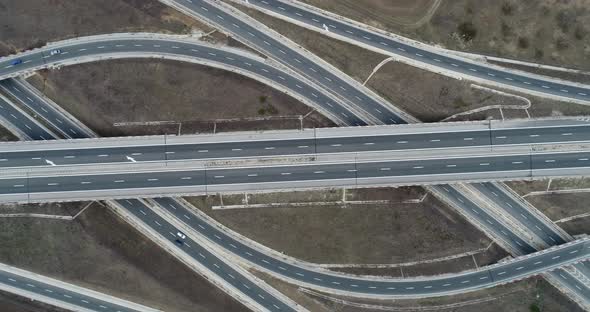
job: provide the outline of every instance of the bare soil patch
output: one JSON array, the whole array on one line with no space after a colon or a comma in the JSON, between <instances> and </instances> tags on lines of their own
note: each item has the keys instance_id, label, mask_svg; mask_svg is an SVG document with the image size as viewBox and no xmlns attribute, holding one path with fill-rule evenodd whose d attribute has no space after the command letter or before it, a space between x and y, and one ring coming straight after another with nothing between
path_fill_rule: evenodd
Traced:
<instances>
[{"instance_id":1,"label":"bare soil patch","mask_svg":"<svg viewBox=\"0 0 590 312\"><path fill-rule=\"evenodd\" d=\"M101 205L96 203L74 221L63 221L32 219L0 219L0 261L15 266L147 305L169 311L248 311L243 306L179 262Z\"/></svg>"},{"instance_id":2,"label":"bare soil patch","mask_svg":"<svg viewBox=\"0 0 590 312\"><path fill-rule=\"evenodd\" d=\"M7 129L1 126L0 127L0 142L5 141L16 141L19 139Z\"/></svg>"},{"instance_id":3,"label":"bare soil patch","mask_svg":"<svg viewBox=\"0 0 590 312\"><path fill-rule=\"evenodd\" d=\"M380 0L303 0L301 1L323 9L332 12L381 28L383 26L391 24L396 25L409 26L413 25L421 20L429 10L437 1L435 0L398 0L394 1Z\"/></svg>"},{"instance_id":4,"label":"bare soil patch","mask_svg":"<svg viewBox=\"0 0 590 312\"><path fill-rule=\"evenodd\" d=\"M533 205L547 215L550 219L555 221L564 218L590 212L590 209L587 204L590 200L590 193L575 193L571 194L554 194L530 196L526 199Z\"/></svg>"},{"instance_id":5,"label":"bare soil patch","mask_svg":"<svg viewBox=\"0 0 590 312\"><path fill-rule=\"evenodd\" d=\"M64 202L62 203L52 203L30 204L4 204L0 205L0 214L28 213L55 215L72 216L78 213L82 209L90 204L90 202Z\"/></svg>"},{"instance_id":6,"label":"bare soil patch","mask_svg":"<svg viewBox=\"0 0 590 312\"><path fill-rule=\"evenodd\" d=\"M488 238L471 225L454 211L429 195L424 202L417 204L391 203L379 204L348 205L336 202L331 206L314 206L311 202L309 206L223 210L212 210L210 206L221 204L217 196L187 198L197 207L231 229L269 247L300 259L317 263L395 263L442 257L486 247L490 242ZM393 194L399 190L392 189Z\"/></svg>"},{"instance_id":7,"label":"bare soil patch","mask_svg":"<svg viewBox=\"0 0 590 312\"><path fill-rule=\"evenodd\" d=\"M590 11L585 0L562 1L556 0L524 1L513 0L493 1L466 0L442 1L434 15L425 23L419 27L400 24L398 16L404 16L403 8L409 13L410 20L415 19L413 11L417 9L424 15L428 4L432 5L435 1L380 1L304 0L304 1L341 15L425 42L441 45L451 49L562 66L589 69L590 65L586 60L590 54ZM402 8L399 14L390 14L398 6Z\"/></svg>"},{"instance_id":8,"label":"bare soil patch","mask_svg":"<svg viewBox=\"0 0 590 312\"><path fill-rule=\"evenodd\" d=\"M140 31L174 33L187 33L193 30L209 31L210 28L185 16L155 0L108 0L96 1L74 0L0 0L0 55L5 55L41 46L47 42L82 36L118 32L135 32Z\"/></svg>"},{"instance_id":9,"label":"bare soil patch","mask_svg":"<svg viewBox=\"0 0 590 312\"><path fill-rule=\"evenodd\" d=\"M32 83L65 109L101 136L115 136L166 133L178 133L180 123L184 124L179 130L183 133L210 132L219 125L219 131L226 131L235 129L248 130L274 126L278 128L289 126L297 129L302 125L297 117L309 113L312 109L287 95L251 79L225 71L204 66L161 60L120 60L115 61L92 63L70 66L58 70L44 71L30 79ZM330 121L315 113L303 120L303 127L317 127L333 125ZM278 116L291 116L291 123L282 120L269 122L263 119ZM247 117L264 120L256 122L242 119ZM159 120L163 123L148 123ZM233 122L225 119L234 118Z\"/></svg>"}]
</instances>

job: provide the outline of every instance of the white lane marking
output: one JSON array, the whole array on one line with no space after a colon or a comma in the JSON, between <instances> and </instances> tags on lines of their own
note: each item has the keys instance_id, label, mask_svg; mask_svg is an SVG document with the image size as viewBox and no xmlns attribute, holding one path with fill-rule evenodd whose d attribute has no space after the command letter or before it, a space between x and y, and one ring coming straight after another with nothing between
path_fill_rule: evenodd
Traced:
<instances>
[{"instance_id":1,"label":"white lane marking","mask_svg":"<svg viewBox=\"0 0 590 312\"><path fill-rule=\"evenodd\" d=\"M504 79L511 81L513 81L513 79L509 77L505 77Z\"/></svg>"},{"instance_id":2,"label":"white lane marking","mask_svg":"<svg viewBox=\"0 0 590 312\"><path fill-rule=\"evenodd\" d=\"M491 164L489 163L481 163L478 165L483 166L488 166Z\"/></svg>"},{"instance_id":3,"label":"white lane marking","mask_svg":"<svg viewBox=\"0 0 590 312\"><path fill-rule=\"evenodd\" d=\"M541 87L546 89L550 89L550 87L545 85L542 85Z\"/></svg>"}]
</instances>

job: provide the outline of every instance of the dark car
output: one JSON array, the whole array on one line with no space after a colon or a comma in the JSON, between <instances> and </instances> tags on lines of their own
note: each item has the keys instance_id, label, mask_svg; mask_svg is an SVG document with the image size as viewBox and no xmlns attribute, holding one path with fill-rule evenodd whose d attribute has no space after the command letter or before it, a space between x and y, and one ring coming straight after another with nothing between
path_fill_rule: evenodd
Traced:
<instances>
[{"instance_id":1,"label":"dark car","mask_svg":"<svg viewBox=\"0 0 590 312\"><path fill-rule=\"evenodd\" d=\"M22 59L16 59L12 61L11 64L12 65L18 65L22 63L23 63Z\"/></svg>"}]
</instances>

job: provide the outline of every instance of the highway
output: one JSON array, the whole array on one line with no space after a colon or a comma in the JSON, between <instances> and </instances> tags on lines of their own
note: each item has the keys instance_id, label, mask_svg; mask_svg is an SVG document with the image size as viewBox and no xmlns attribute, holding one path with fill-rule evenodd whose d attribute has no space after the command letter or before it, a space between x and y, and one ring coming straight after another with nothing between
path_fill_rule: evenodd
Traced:
<instances>
[{"instance_id":1,"label":"highway","mask_svg":"<svg viewBox=\"0 0 590 312\"><path fill-rule=\"evenodd\" d=\"M466 148L470 147L544 144L580 142L590 139L590 123L585 121L556 119L558 120L504 122L495 122L493 127L487 123L475 123L471 124L457 123L432 124L425 128L408 125L340 128L334 129L307 129L303 131L273 131L269 133L259 133L243 132L208 135L158 136L72 140L64 142L16 142L0 144L0 168L8 168L34 166L67 165L161 161L224 159L350 153L393 151L406 151L420 149ZM64 119L65 128L75 127L69 119Z\"/></svg>"},{"instance_id":2,"label":"highway","mask_svg":"<svg viewBox=\"0 0 590 312\"><path fill-rule=\"evenodd\" d=\"M481 268L477 270L431 277L397 279L365 278L323 271L292 264L268 255L241 243L218 228L211 225L172 199L166 198L154 199L160 206L214 243L258 266L290 280L298 281L317 289L326 289L335 290L358 296L372 295L398 297L410 296L419 297L437 296L468 291L488 287L532 275L534 270L538 270L542 266L549 265L553 266L556 262L563 261L584 251L588 253L590 248L589 242L568 246L561 246L562 250L558 252L544 251L548 254L542 256L538 253L518 258L514 261ZM162 218L156 214L145 212L145 222L153 224L161 222ZM157 225L152 227L165 235L167 229L160 229Z\"/></svg>"},{"instance_id":3,"label":"highway","mask_svg":"<svg viewBox=\"0 0 590 312\"><path fill-rule=\"evenodd\" d=\"M195 40L189 40L156 34L151 37L135 35L118 35L110 37L86 37L79 40L70 40L54 43L49 46L0 59L0 80L16 76L44 68L96 61L109 58L120 58L165 57L198 63L213 66L232 69L264 82L273 87L285 90L290 94L315 107L338 124L365 125L363 121L356 117L353 113L319 90L312 85L291 74L265 63L264 60L238 51L211 46ZM61 129L60 117L52 115L44 117ZM13 90L16 96L18 87L9 82L3 82L3 86ZM34 110L41 114L42 106L37 107L40 103L30 103ZM59 48L62 53L51 55L49 51ZM10 64L17 59L23 60L21 64L15 65ZM75 129L69 126L64 132L70 132ZM25 97L24 101L34 102Z\"/></svg>"},{"instance_id":4,"label":"highway","mask_svg":"<svg viewBox=\"0 0 590 312\"><path fill-rule=\"evenodd\" d=\"M360 124L360 123L359 122L359 124Z\"/></svg>"},{"instance_id":5,"label":"highway","mask_svg":"<svg viewBox=\"0 0 590 312\"><path fill-rule=\"evenodd\" d=\"M147 197L157 196L164 189L181 194L201 194L209 192L235 192L242 189L253 190L271 187L275 189L287 189L306 187L327 187L336 185L354 187L360 187L374 185L413 185L485 180L498 180L583 175L590 173L590 151L554 152L524 152L505 155L486 152L479 154L452 157L444 156L388 160L380 156L375 160L365 160L356 155L350 159L284 165L268 164L252 166L228 166L206 167L182 163L175 165L165 162L159 162L157 167L130 167L126 164L108 169L104 168L70 167L66 170L51 166L40 172L33 171L25 173L18 171L0 177L0 196L9 196L0 200L11 201L14 195L31 196L37 194L36 199L45 198L43 194L50 196L72 196L71 192L92 198L92 192L131 190Z\"/></svg>"},{"instance_id":6,"label":"highway","mask_svg":"<svg viewBox=\"0 0 590 312\"><path fill-rule=\"evenodd\" d=\"M362 47L369 46L377 51L400 56L448 71L459 73L462 75L535 92L584 101L590 101L590 88L549 78L525 76L514 71L503 70L497 66L492 66L451 56L447 53L437 53L435 49L423 49L392 36L388 36L364 29L353 24L318 13L287 1L275 0L247 0L249 4L256 8L269 10L278 15L308 26L310 29L324 33L329 32L349 42L354 43Z\"/></svg>"}]
</instances>

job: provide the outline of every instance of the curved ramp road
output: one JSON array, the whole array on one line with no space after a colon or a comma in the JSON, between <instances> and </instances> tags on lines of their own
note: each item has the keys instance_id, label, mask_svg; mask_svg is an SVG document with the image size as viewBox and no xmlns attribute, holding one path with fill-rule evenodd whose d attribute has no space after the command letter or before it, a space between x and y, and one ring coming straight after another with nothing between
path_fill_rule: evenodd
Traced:
<instances>
[{"instance_id":1,"label":"curved ramp road","mask_svg":"<svg viewBox=\"0 0 590 312\"><path fill-rule=\"evenodd\" d=\"M269 10L274 13L307 25L312 29L321 32L329 32L343 38L349 42L354 42L362 46L370 46L374 49L390 54L402 56L416 61L471 77L522 89L555 96L582 101L590 101L590 87L571 84L548 78L526 76L515 72L501 69L497 67L459 59L443 53L436 53L431 50L422 49L414 45L407 44L393 37L382 35L375 32L369 31L342 20L338 20L318 13L298 5L279 0L247 0L248 4L261 9Z\"/></svg>"},{"instance_id":2,"label":"curved ramp road","mask_svg":"<svg viewBox=\"0 0 590 312\"><path fill-rule=\"evenodd\" d=\"M225 159L255 157L310 155L334 153L349 153L442 148L520 145L576 142L590 140L590 123L576 120L544 120L540 121L497 122L494 129L486 123L463 124L465 123L430 124L428 128L409 126L393 126L359 127L297 131L274 131L267 133L251 133L243 132L209 135L188 135L167 137L155 136L124 138L106 138L87 140L72 140L57 142L15 142L0 145L0 167L43 166L155 161ZM64 128L69 128L70 121L59 118L65 124Z\"/></svg>"},{"instance_id":3,"label":"curved ramp road","mask_svg":"<svg viewBox=\"0 0 590 312\"><path fill-rule=\"evenodd\" d=\"M457 293L489 287L509 282L561 266L586 259L590 256L590 242L586 239L533 254L518 258L512 261L482 268L478 270L432 277L397 279L364 278L341 274L314 270L290 264L267 255L249 247L235 240L217 228L204 221L173 200L168 198L155 199L158 204L164 208L178 219L187 224L216 244L258 266L289 279L307 284L316 289L333 290L359 296L424 297ZM162 222L163 218L152 212L145 212L144 221L149 224L154 224ZM152 227L162 233L170 235L166 230L152 225Z\"/></svg>"},{"instance_id":4,"label":"curved ramp road","mask_svg":"<svg viewBox=\"0 0 590 312\"><path fill-rule=\"evenodd\" d=\"M171 38L160 39L129 35L117 35L107 39L103 37L90 37L54 43L43 48L0 59L0 79L5 79L36 70L49 67L95 61L107 58L167 57L217 67L234 69L241 73L245 73L254 78L270 83L275 88L286 90L316 107L337 123L355 125L366 125L363 121L358 118L351 112L311 85L290 74L265 63L263 59L259 59L234 51L206 45L191 41ZM3 86L17 92L18 87L5 82ZM50 121L59 127L57 120L60 116L48 116ZM61 49L61 54L51 55L50 50ZM10 64L16 59L20 59L23 63L16 65Z\"/></svg>"}]
</instances>

